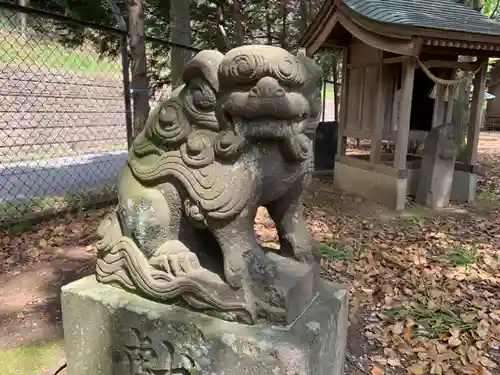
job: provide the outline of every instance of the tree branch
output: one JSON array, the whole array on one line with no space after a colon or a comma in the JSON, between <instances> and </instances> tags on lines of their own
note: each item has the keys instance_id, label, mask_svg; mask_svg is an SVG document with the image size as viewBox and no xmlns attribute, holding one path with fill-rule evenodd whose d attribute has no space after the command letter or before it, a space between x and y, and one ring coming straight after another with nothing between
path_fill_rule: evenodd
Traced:
<instances>
[{"instance_id":1,"label":"tree branch","mask_svg":"<svg viewBox=\"0 0 500 375\"><path fill-rule=\"evenodd\" d=\"M496 13L498 10L500 4L500 0L497 0L496 5L490 16L490 19L493 19L494 18Z\"/></svg>"}]
</instances>

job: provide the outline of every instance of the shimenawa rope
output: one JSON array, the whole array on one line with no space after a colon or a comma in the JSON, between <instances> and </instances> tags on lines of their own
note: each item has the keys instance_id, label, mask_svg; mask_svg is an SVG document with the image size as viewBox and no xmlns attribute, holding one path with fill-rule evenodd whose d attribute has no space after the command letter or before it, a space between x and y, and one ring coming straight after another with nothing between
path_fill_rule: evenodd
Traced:
<instances>
[{"instance_id":1,"label":"shimenawa rope","mask_svg":"<svg viewBox=\"0 0 500 375\"><path fill-rule=\"evenodd\" d=\"M459 78L453 79L446 79L440 78L435 76L423 62L417 57L416 58L417 62L427 76L432 81L437 85L441 85L445 86L445 91L444 93L445 101L448 101L449 97L454 98L456 93L456 90L459 84L464 81L477 74L483 67L484 63L479 64L475 70L469 74L465 74ZM450 90L450 85L451 87L451 93Z\"/></svg>"}]
</instances>

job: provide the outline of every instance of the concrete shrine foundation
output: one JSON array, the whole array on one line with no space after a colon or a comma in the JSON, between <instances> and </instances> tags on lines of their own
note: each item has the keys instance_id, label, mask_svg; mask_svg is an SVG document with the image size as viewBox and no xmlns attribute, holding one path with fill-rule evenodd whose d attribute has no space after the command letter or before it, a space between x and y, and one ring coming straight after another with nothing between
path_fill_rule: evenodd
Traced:
<instances>
[{"instance_id":1,"label":"concrete shrine foundation","mask_svg":"<svg viewBox=\"0 0 500 375\"><path fill-rule=\"evenodd\" d=\"M391 166L389 161L385 164L373 164L360 158L349 156L339 156L335 163L334 184L343 190L374 201L391 209L400 210L404 209L406 196L416 196L420 174L420 160L412 160L407 162L407 169L399 171ZM461 163L457 162L455 167L451 192L451 200L460 202L473 203L475 199L476 184L477 176L475 172Z\"/></svg>"},{"instance_id":2,"label":"concrete shrine foundation","mask_svg":"<svg viewBox=\"0 0 500 375\"><path fill-rule=\"evenodd\" d=\"M69 375L181 374L216 375L254 374L285 375L342 375L344 363L348 309L347 292L321 280L316 296L297 319L288 326L280 326L267 323L250 326L224 320L177 306L154 302L110 285L98 283L94 275L63 286L62 299L66 351ZM223 313L218 312L214 314L221 317Z\"/></svg>"}]
</instances>

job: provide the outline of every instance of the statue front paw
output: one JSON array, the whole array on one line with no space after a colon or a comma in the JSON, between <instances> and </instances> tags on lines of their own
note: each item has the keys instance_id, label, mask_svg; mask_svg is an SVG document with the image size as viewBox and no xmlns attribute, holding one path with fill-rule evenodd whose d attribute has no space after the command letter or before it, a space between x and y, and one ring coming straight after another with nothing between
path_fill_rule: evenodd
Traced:
<instances>
[{"instance_id":1,"label":"statue front paw","mask_svg":"<svg viewBox=\"0 0 500 375\"><path fill-rule=\"evenodd\" d=\"M245 263L241 256L226 256L224 259L224 270L226 281L231 288L237 289L241 288L243 284L243 278Z\"/></svg>"},{"instance_id":2,"label":"statue front paw","mask_svg":"<svg viewBox=\"0 0 500 375\"><path fill-rule=\"evenodd\" d=\"M150 257L149 262L150 265L158 269L165 271L175 277L185 276L202 268L199 261L198 257L193 253L179 241L169 241L163 245Z\"/></svg>"}]
</instances>

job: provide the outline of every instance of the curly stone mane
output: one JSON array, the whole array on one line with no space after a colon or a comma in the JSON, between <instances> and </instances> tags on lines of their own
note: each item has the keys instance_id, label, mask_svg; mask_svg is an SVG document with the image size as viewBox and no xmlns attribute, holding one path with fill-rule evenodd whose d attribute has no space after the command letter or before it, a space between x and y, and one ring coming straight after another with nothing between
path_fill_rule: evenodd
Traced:
<instances>
[{"instance_id":1,"label":"curly stone mane","mask_svg":"<svg viewBox=\"0 0 500 375\"><path fill-rule=\"evenodd\" d=\"M218 122L214 112L215 108L218 88L217 68L224 55L216 51L201 51L187 65L183 75L184 85L172 92L171 97L157 106L149 116L145 128L135 140L128 158L128 164L136 179L146 185L161 184L166 177L172 177L181 182L187 192L188 197L185 202L186 213L192 219L201 223L208 218L228 218L236 214L243 208L250 193L247 171L231 169L230 161L241 153L245 142L243 138L230 131L220 131ZM241 191L241 195L233 194L235 188ZM224 179L231 175L235 178Z\"/></svg>"},{"instance_id":2,"label":"curly stone mane","mask_svg":"<svg viewBox=\"0 0 500 375\"><path fill-rule=\"evenodd\" d=\"M194 168L200 168L214 163L216 158L230 159L240 152L244 145L244 139L238 136L229 130L221 131L215 112L217 96L219 87L217 73L217 68L223 56L219 51L201 51L187 63L183 76L184 84L173 92L169 99L159 104L152 112L148 118L144 131L140 133L133 145L134 154L140 158L150 154L162 155L162 151L180 150L183 162Z\"/></svg>"}]
</instances>

